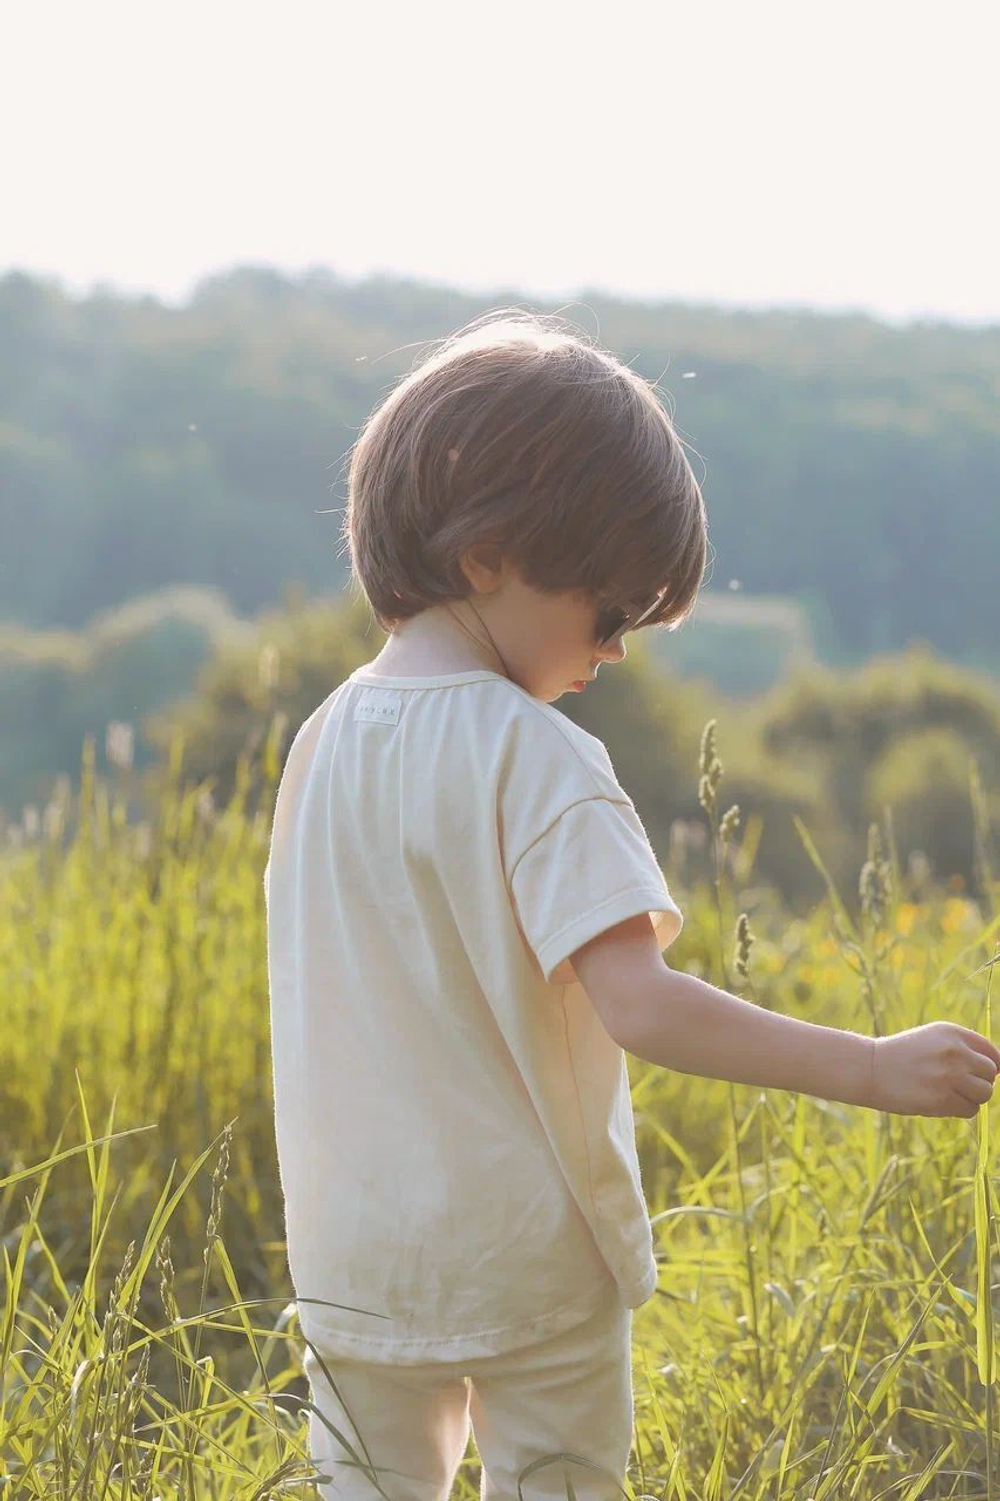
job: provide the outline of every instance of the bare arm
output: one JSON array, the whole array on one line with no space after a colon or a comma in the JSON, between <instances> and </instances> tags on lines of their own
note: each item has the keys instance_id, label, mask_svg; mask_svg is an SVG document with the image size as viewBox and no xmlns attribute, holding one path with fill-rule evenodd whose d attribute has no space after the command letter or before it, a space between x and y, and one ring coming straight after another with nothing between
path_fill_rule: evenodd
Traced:
<instances>
[{"instance_id":1,"label":"bare arm","mask_svg":"<svg viewBox=\"0 0 1000 1501\"><path fill-rule=\"evenodd\" d=\"M765 1010L665 964L647 912L612 925L573 953L572 965L611 1037L635 1056L679 1072L802 1093L897 1114L971 1119L990 1100L1000 1068L1000 1050L988 1037L949 1021L936 1021L878 1038L807 1022Z\"/></svg>"},{"instance_id":2,"label":"bare arm","mask_svg":"<svg viewBox=\"0 0 1000 1501\"><path fill-rule=\"evenodd\" d=\"M873 1072L876 1039L846 1030L822 1026L775 1013L723 991L697 977L662 966L647 976L642 1001L619 1040L623 1048L637 1057L680 1072L762 1087L799 1092L830 1100L875 1108Z\"/></svg>"}]
</instances>

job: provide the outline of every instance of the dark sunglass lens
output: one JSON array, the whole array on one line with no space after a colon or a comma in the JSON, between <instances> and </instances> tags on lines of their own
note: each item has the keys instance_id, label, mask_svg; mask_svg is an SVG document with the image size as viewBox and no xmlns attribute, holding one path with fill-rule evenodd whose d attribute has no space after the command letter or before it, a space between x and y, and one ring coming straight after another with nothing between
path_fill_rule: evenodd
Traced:
<instances>
[{"instance_id":1,"label":"dark sunglass lens","mask_svg":"<svg viewBox=\"0 0 1000 1501\"><path fill-rule=\"evenodd\" d=\"M598 618L598 642L602 646L619 632L629 618L626 612L617 608L609 608L601 611Z\"/></svg>"}]
</instances>

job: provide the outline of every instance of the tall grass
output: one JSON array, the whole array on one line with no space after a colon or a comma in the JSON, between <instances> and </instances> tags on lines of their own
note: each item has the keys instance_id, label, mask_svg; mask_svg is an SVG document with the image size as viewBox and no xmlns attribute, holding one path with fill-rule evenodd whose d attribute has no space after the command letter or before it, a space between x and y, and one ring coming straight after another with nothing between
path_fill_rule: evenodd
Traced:
<instances>
[{"instance_id":1,"label":"tall grass","mask_svg":"<svg viewBox=\"0 0 1000 1501\"><path fill-rule=\"evenodd\" d=\"M287 1271L273 1129L262 880L283 726L273 722L259 768L242 761L232 802L215 809L209 785L186 787L177 741L154 820L128 822L128 765L98 778L89 741L78 787L19 829L0 857L0 969L5 1025L0 1036L0 1212L5 1282L0 1341L0 1497L63 1498L312 1496L302 1338ZM661 1274L656 1295L634 1317L636 1435L626 1494L678 1498L979 1498L995 1494L993 1286L997 1220L986 1107L975 1121L912 1119L668 1072L629 1058L640 1155ZM717 815L723 773L710 724L702 740L699 790L712 838L715 879L685 885L674 871L687 919L670 961L761 1004L830 1024L886 1033L942 1016L990 1033L990 985L1000 929L987 831L977 819L978 898L901 872L890 823L873 830L854 903L833 889L808 921L788 919L773 894L750 883L758 828L738 844L739 809ZM460 1501L478 1495L479 1463L472 1440L454 1490ZM567 1489L584 1473L566 1457Z\"/></svg>"}]
</instances>

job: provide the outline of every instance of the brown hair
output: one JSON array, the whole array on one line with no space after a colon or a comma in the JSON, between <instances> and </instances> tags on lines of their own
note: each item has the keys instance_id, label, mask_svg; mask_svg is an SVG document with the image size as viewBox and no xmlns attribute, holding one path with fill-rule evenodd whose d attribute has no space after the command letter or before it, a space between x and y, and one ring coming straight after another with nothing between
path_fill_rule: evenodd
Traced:
<instances>
[{"instance_id":1,"label":"brown hair","mask_svg":"<svg viewBox=\"0 0 1000 1501\"><path fill-rule=\"evenodd\" d=\"M348 499L342 530L353 572L385 632L431 605L472 593L459 559L473 546L507 556L525 583L543 592L580 591L601 608L641 609L666 589L660 605L643 624L677 626L693 611L706 563L707 519L702 495L681 442L652 384L582 334L567 332L555 318L508 308L474 321L446 339L397 384L369 416L349 454Z\"/></svg>"}]
</instances>

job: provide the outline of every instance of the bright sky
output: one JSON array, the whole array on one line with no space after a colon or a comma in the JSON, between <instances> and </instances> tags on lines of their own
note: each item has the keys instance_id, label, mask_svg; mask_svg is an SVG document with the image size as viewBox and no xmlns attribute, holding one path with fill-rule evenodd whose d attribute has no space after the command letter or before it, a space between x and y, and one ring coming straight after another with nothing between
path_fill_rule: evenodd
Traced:
<instances>
[{"instance_id":1,"label":"bright sky","mask_svg":"<svg viewBox=\"0 0 1000 1501\"><path fill-rule=\"evenodd\" d=\"M1000 321L1000 220L996 208L998 120L996 74L1000 25L996 0L835 0L745 0L594 4L518 0L491 7L440 0L372 5L362 0L291 0L257 7L228 0L174 0L166 7L115 0L49 3L8 7L0 91L4 222L0 267L56 276L76 294L100 282L181 302L201 274L251 262L297 272L321 263L351 280L379 269L461 287L495 299L570 298L586 288L637 297L865 310L894 322L927 315L972 322Z\"/></svg>"}]
</instances>

